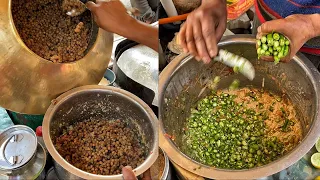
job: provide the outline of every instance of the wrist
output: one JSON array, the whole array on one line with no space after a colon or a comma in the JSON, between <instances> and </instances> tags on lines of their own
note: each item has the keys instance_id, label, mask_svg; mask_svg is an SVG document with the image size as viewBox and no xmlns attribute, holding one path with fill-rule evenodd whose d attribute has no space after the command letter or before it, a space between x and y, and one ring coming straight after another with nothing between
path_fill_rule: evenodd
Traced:
<instances>
[{"instance_id":1,"label":"wrist","mask_svg":"<svg viewBox=\"0 0 320 180\"><path fill-rule=\"evenodd\" d=\"M207 4L205 3L211 4L215 4L219 3L226 4L226 0L202 0L202 4Z\"/></svg>"},{"instance_id":2,"label":"wrist","mask_svg":"<svg viewBox=\"0 0 320 180\"><path fill-rule=\"evenodd\" d=\"M133 34L136 32L132 32L137 28L134 27L136 27L138 23L136 19L135 19L130 16L127 17L129 18L124 19L122 23L120 24L123 24L119 27L121 28L116 32L120 32L116 34L118 34L122 36L130 39L132 35Z\"/></svg>"},{"instance_id":3,"label":"wrist","mask_svg":"<svg viewBox=\"0 0 320 180\"><path fill-rule=\"evenodd\" d=\"M311 23L312 23L313 31L314 31L311 36L313 37L311 38L317 37L315 36L320 36L320 22L319 24L320 18L320 14L313 14L309 15Z\"/></svg>"}]
</instances>

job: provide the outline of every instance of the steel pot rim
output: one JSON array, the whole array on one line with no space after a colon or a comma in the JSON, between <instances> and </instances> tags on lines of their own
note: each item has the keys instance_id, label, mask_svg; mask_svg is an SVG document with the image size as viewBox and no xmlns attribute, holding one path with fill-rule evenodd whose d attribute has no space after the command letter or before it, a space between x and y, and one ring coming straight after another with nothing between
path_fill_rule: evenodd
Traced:
<instances>
[{"instance_id":1,"label":"steel pot rim","mask_svg":"<svg viewBox=\"0 0 320 180\"><path fill-rule=\"evenodd\" d=\"M181 167L195 174L210 178L219 179L238 179L259 178L268 176L278 172L290 166L296 162L308 152L315 144L320 134L320 118L319 109L320 100L319 97L316 101L316 110L314 120L312 124L310 124L310 129L301 142L293 150L277 160L263 166L254 168L253 169L239 170L217 169L212 167L206 166L191 159L181 152L177 147L169 138L165 136L165 132L162 120L161 108L160 106L159 121L159 146L166 152L170 159ZM193 59L189 54L181 54L168 65L162 72L159 79L159 85L160 105L163 103L164 93L171 79L177 70L183 66L183 64ZM310 79L315 91L315 97L318 97L320 92L320 74L310 61L302 61L301 58L303 55L299 53L292 59L301 66L300 67L305 69L307 75ZM225 37L220 41L219 46L234 43L248 43L253 45L255 44L255 40L254 36L248 35L237 35L233 36L229 36Z\"/></svg>"},{"instance_id":2,"label":"steel pot rim","mask_svg":"<svg viewBox=\"0 0 320 180\"><path fill-rule=\"evenodd\" d=\"M170 165L169 159L165 152L164 153L164 149L163 151L159 146L159 148L162 152L164 156L165 162L164 170L161 176L160 180L166 179L168 178Z\"/></svg>"},{"instance_id":3,"label":"steel pot rim","mask_svg":"<svg viewBox=\"0 0 320 180\"><path fill-rule=\"evenodd\" d=\"M71 90L61 95L57 99L53 100L46 113L44 117L43 126L42 124L43 132L43 138L48 151L55 161L62 167L72 174L84 179L103 179L107 180L122 179L122 174L116 175L110 175L108 176L92 174L79 169L75 167L69 163L63 158L60 155L55 148L51 139L49 131L50 127L49 126L52 118L59 105L63 103L67 99L77 94L82 92L95 90L116 92L122 95L126 96L143 108L147 114L152 125L155 136L155 141L152 147L150 147L150 153L145 161L139 166L134 170L135 175L139 175L141 174L151 167L151 166L156 160L158 156L158 135L157 128L158 124L157 119L151 108L146 104L139 98L133 94L129 92L119 88L109 86L91 85L83 86Z\"/></svg>"}]
</instances>

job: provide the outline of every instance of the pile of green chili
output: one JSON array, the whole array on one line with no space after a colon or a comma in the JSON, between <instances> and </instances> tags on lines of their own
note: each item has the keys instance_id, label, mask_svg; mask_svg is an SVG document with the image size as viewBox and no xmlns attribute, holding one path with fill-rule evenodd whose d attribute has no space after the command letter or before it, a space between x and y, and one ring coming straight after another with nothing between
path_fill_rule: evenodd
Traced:
<instances>
[{"instance_id":1,"label":"pile of green chili","mask_svg":"<svg viewBox=\"0 0 320 180\"><path fill-rule=\"evenodd\" d=\"M191 110L191 116L187 119L187 123L185 131L185 137L187 144L187 154L194 159L204 164L218 168L235 169L245 169L263 165L273 161L283 154L284 147L277 137L269 137L265 134L266 126L264 121L268 119L267 113L258 113L253 109L248 108L242 103L236 103L234 100L237 95L230 95L226 93L215 93L199 101L196 108Z\"/></svg>"},{"instance_id":2,"label":"pile of green chili","mask_svg":"<svg viewBox=\"0 0 320 180\"><path fill-rule=\"evenodd\" d=\"M288 55L289 51L289 47L290 41L284 36L278 33L271 33L261 38L262 39L257 40L257 50L258 58L260 58L262 56L273 56L275 64L279 63L281 58L282 58Z\"/></svg>"}]
</instances>

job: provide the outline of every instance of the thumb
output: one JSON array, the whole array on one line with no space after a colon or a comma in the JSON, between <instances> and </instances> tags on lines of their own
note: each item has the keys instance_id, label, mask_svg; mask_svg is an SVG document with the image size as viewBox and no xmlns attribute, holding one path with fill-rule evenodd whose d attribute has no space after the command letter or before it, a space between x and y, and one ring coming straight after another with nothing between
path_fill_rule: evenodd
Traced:
<instances>
[{"instance_id":1,"label":"thumb","mask_svg":"<svg viewBox=\"0 0 320 180\"><path fill-rule=\"evenodd\" d=\"M135 180L137 179L133 171L132 172L132 168L129 166L124 166L126 167L122 168L123 179L126 180Z\"/></svg>"},{"instance_id":2,"label":"thumb","mask_svg":"<svg viewBox=\"0 0 320 180\"><path fill-rule=\"evenodd\" d=\"M264 23L259 27L258 28L258 32L265 33L269 33L273 31L277 31L278 32L283 31L284 25L284 19L276 19L278 20L274 20L268 21Z\"/></svg>"},{"instance_id":3,"label":"thumb","mask_svg":"<svg viewBox=\"0 0 320 180\"><path fill-rule=\"evenodd\" d=\"M264 35L274 31L276 32L283 33L284 29L284 27L283 23L284 19L276 19L278 20L274 20L268 21L264 23L260 26L258 27L257 32L257 38L259 39Z\"/></svg>"},{"instance_id":4,"label":"thumb","mask_svg":"<svg viewBox=\"0 0 320 180\"><path fill-rule=\"evenodd\" d=\"M149 168L148 170L143 173L143 177L142 180L151 180L152 178L151 177L151 173Z\"/></svg>"},{"instance_id":5,"label":"thumb","mask_svg":"<svg viewBox=\"0 0 320 180\"><path fill-rule=\"evenodd\" d=\"M285 30L285 19L276 19L278 20L274 20L268 21L264 23L260 26L258 27L257 32L258 30L258 35L256 36L262 36L269 33L274 31L277 32L281 33L283 34Z\"/></svg>"},{"instance_id":6,"label":"thumb","mask_svg":"<svg viewBox=\"0 0 320 180\"><path fill-rule=\"evenodd\" d=\"M98 6L98 5L91 1L88 1L86 4L87 8L91 11L95 11L95 10Z\"/></svg>"}]
</instances>

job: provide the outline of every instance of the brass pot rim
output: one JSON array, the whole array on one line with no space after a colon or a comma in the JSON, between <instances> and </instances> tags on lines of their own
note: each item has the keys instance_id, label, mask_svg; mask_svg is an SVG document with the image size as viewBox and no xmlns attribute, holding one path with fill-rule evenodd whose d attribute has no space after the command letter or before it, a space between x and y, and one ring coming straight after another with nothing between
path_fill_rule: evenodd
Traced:
<instances>
[{"instance_id":1,"label":"brass pot rim","mask_svg":"<svg viewBox=\"0 0 320 180\"><path fill-rule=\"evenodd\" d=\"M107 68L111 57L113 42L113 34L101 29L97 29L97 34L94 42L86 54L82 59L68 63L54 63L48 60L42 58L29 49L24 43L17 32L13 19L11 11L11 0L2 0L0 3L0 26L4 28L0 28L0 87L0 106L11 111L23 114L43 115L50 104L51 100L63 93L73 88L85 85L98 84L102 78Z\"/></svg>"}]
</instances>

